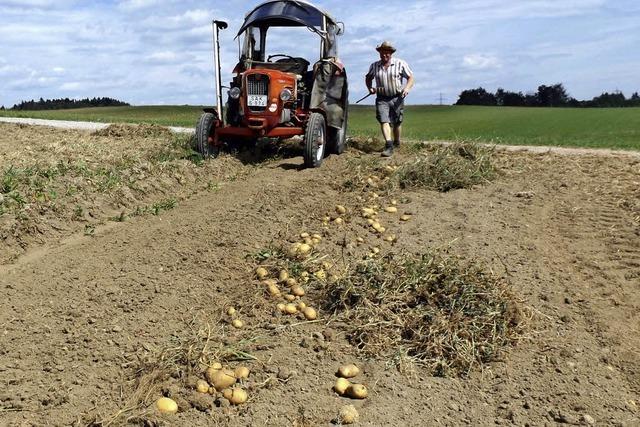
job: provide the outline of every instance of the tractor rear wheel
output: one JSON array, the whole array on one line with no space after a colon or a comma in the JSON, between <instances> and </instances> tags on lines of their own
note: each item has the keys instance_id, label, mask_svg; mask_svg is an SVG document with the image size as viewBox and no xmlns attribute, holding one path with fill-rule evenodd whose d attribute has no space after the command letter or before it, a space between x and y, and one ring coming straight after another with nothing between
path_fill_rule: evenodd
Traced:
<instances>
[{"instance_id":1,"label":"tractor rear wheel","mask_svg":"<svg viewBox=\"0 0 640 427\"><path fill-rule=\"evenodd\" d=\"M322 163L324 156L326 145L326 133L325 120L323 115L319 113L315 112L311 113L307 123L304 139L305 146L304 151L304 163L306 167L313 168L319 167Z\"/></svg>"},{"instance_id":2,"label":"tractor rear wheel","mask_svg":"<svg viewBox=\"0 0 640 427\"><path fill-rule=\"evenodd\" d=\"M212 144L210 139L215 135L215 126L217 119L216 115L208 112L202 114L196 126L196 150L205 157L217 157L220 151L220 147Z\"/></svg>"},{"instance_id":3,"label":"tractor rear wheel","mask_svg":"<svg viewBox=\"0 0 640 427\"><path fill-rule=\"evenodd\" d=\"M344 118L343 122L342 127L338 129L331 127L327 128L327 144L328 152L332 154L341 154L345 151L347 144L346 140L348 120L348 110L345 110Z\"/></svg>"}]
</instances>

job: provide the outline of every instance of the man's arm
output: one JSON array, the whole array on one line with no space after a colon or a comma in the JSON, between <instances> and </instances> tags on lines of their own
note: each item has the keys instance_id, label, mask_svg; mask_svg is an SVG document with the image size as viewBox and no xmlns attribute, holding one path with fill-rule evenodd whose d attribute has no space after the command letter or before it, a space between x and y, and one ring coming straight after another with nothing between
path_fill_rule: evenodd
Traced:
<instances>
[{"instance_id":1,"label":"man's arm","mask_svg":"<svg viewBox=\"0 0 640 427\"><path fill-rule=\"evenodd\" d=\"M402 96L403 98L407 96L412 88L413 88L415 81L413 74L412 74L410 75L409 75L407 83L403 91Z\"/></svg>"},{"instance_id":2,"label":"man's arm","mask_svg":"<svg viewBox=\"0 0 640 427\"><path fill-rule=\"evenodd\" d=\"M372 87L373 80L373 76L367 75L365 78L365 83L368 90L370 94L374 94L376 93L376 89Z\"/></svg>"}]
</instances>

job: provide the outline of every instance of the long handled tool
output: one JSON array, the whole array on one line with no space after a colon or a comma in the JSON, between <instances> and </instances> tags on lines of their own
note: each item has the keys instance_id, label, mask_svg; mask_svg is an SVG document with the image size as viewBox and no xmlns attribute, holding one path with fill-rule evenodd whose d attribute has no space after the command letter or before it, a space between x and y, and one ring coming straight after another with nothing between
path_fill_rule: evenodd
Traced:
<instances>
[{"instance_id":1,"label":"long handled tool","mask_svg":"<svg viewBox=\"0 0 640 427\"><path fill-rule=\"evenodd\" d=\"M356 104L357 104L364 100L373 94L371 93L368 94L362 98L357 101L356 100Z\"/></svg>"}]
</instances>

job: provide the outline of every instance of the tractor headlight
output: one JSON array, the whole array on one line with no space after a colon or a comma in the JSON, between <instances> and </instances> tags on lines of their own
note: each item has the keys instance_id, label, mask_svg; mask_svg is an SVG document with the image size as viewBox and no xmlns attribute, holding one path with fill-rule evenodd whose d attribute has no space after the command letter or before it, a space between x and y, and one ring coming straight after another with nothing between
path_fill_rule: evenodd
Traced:
<instances>
[{"instance_id":1,"label":"tractor headlight","mask_svg":"<svg viewBox=\"0 0 640 427\"><path fill-rule=\"evenodd\" d=\"M241 93L241 91L239 87L234 87L229 90L229 96L233 99L237 99L240 97Z\"/></svg>"},{"instance_id":2,"label":"tractor headlight","mask_svg":"<svg viewBox=\"0 0 640 427\"><path fill-rule=\"evenodd\" d=\"M291 90L289 89L283 89L280 94L280 99L285 102L290 101L293 95Z\"/></svg>"}]
</instances>

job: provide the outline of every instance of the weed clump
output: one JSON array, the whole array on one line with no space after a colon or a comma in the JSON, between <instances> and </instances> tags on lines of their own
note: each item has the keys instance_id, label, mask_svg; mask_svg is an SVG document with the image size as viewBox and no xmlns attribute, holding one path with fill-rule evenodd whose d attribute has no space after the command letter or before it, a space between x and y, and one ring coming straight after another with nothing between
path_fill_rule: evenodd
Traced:
<instances>
[{"instance_id":1,"label":"weed clump","mask_svg":"<svg viewBox=\"0 0 640 427\"><path fill-rule=\"evenodd\" d=\"M169 138L172 134L168 128L153 124L112 124L105 128L91 133L96 136L115 138Z\"/></svg>"},{"instance_id":2,"label":"weed clump","mask_svg":"<svg viewBox=\"0 0 640 427\"><path fill-rule=\"evenodd\" d=\"M422 187L444 192L456 189L469 188L476 185L488 182L494 177L495 169L491 160L493 150L476 144L466 143L457 143L455 144L436 147L433 151L425 155L418 155L414 161L403 164L396 172L394 182L401 188L407 188Z\"/></svg>"},{"instance_id":3,"label":"weed clump","mask_svg":"<svg viewBox=\"0 0 640 427\"><path fill-rule=\"evenodd\" d=\"M516 343L523 335L527 318L520 302L506 282L483 272L478 266L464 264L456 258L433 252L422 254L380 258L363 261L353 267L350 272L334 283L324 286L325 309L333 311L344 322L350 342L360 350L374 357L393 357L400 352L426 367L436 376L465 376L474 367L496 360L508 346Z\"/></svg>"}]
</instances>

